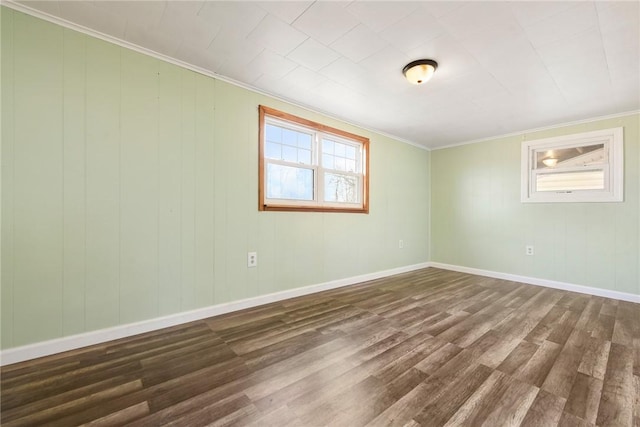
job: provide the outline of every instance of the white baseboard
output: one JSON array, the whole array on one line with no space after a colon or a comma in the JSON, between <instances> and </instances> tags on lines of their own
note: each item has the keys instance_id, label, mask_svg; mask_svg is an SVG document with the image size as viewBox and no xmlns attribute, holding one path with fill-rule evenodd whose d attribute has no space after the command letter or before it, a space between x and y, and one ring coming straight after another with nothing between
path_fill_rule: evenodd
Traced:
<instances>
[{"instance_id":1,"label":"white baseboard","mask_svg":"<svg viewBox=\"0 0 640 427\"><path fill-rule=\"evenodd\" d=\"M431 267L488 277L518 282L557 289L598 296L636 303L640 303L640 295L574 284L551 280L537 278L474 268L447 264L435 262L429 262Z\"/></svg>"},{"instance_id":2,"label":"white baseboard","mask_svg":"<svg viewBox=\"0 0 640 427\"><path fill-rule=\"evenodd\" d=\"M147 320L84 333L27 345L8 349L0 351L0 366L7 365L110 341L210 317L278 301L346 286L429 267L429 263L421 263L332 281L240 300L202 308Z\"/></svg>"},{"instance_id":3,"label":"white baseboard","mask_svg":"<svg viewBox=\"0 0 640 427\"><path fill-rule=\"evenodd\" d=\"M360 283L420 269L430 267L495 278L615 299L637 303L640 303L640 295L596 288L556 281L474 268L434 262L421 263L332 281L211 306L147 320L46 341L0 351L0 366L7 365L110 341L206 318L287 299Z\"/></svg>"}]
</instances>

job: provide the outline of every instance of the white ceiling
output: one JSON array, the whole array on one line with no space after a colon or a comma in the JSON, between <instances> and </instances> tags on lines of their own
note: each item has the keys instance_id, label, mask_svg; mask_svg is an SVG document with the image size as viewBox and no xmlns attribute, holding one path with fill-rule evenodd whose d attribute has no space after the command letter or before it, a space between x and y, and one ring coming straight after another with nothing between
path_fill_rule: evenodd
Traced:
<instances>
[{"instance_id":1,"label":"white ceiling","mask_svg":"<svg viewBox=\"0 0 640 427\"><path fill-rule=\"evenodd\" d=\"M23 5L202 68L304 106L430 148L454 144L534 128L640 109L640 2L413 2L391 1L232 1L21 1ZM421 86L410 85L400 71L410 61L422 58L438 60L439 68L431 81Z\"/></svg>"}]
</instances>

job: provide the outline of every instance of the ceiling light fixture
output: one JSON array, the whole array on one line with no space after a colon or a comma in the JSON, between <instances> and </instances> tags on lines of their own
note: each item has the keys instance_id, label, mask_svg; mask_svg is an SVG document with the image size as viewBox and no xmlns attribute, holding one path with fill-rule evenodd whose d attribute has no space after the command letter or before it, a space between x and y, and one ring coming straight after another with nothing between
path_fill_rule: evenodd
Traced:
<instances>
[{"instance_id":1,"label":"ceiling light fixture","mask_svg":"<svg viewBox=\"0 0 640 427\"><path fill-rule=\"evenodd\" d=\"M408 81L413 84L418 85L425 83L433 76L438 65L436 61L428 59L419 59L421 60L412 61L403 68L403 73Z\"/></svg>"},{"instance_id":2,"label":"ceiling light fixture","mask_svg":"<svg viewBox=\"0 0 640 427\"><path fill-rule=\"evenodd\" d=\"M547 158L542 161L547 167L553 167L558 163L558 159L556 158Z\"/></svg>"}]
</instances>

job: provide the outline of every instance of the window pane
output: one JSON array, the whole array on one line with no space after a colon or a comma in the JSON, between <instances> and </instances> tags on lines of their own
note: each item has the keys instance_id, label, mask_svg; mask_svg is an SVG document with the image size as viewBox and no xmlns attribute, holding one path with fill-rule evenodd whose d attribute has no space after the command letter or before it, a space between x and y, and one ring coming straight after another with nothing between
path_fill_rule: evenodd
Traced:
<instances>
[{"instance_id":1,"label":"window pane","mask_svg":"<svg viewBox=\"0 0 640 427\"><path fill-rule=\"evenodd\" d=\"M265 155L267 158L276 159L280 159L282 158L281 149L281 145L277 143L269 142L266 143Z\"/></svg>"},{"instance_id":2,"label":"window pane","mask_svg":"<svg viewBox=\"0 0 640 427\"><path fill-rule=\"evenodd\" d=\"M553 173L538 174L536 178L536 191L541 192L574 191L581 190L604 190L605 186L604 173L603 169L594 171Z\"/></svg>"},{"instance_id":3,"label":"window pane","mask_svg":"<svg viewBox=\"0 0 640 427\"><path fill-rule=\"evenodd\" d=\"M358 179L353 176L326 173L324 180L325 187L324 190L324 198L326 202L357 203L358 185Z\"/></svg>"},{"instance_id":4,"label":"window pane","mask_svg":"<svg viewBox=\"0 0 640 427\"><path fill-rule=\"evenodd\" d=\"M338 170L345 171L346 169L346 162L344 158L340 157L336 157L335 160L335 169Z\"/></svg>"},{"instance_id":5,"label":"window pane","mask_svg":"<svg viewBox=\"0 0 640 427\"><path fill-rule=\"evenodd\" d=\"M356 148L353 146L347 146L346 149L346 156L348 159L352 159L355 160L356 158Z\"/></svg>"},{"instance_id":6,"label":"window pane","mask_svg":"<svg viewBox=\"0 0 640 427\"><path fill-rule=\"evenodd\" d=\"M299 149L298 152L298 161L303 164L311 164L311 151L309 150Z\"/></svg>"},{"instance_id":7,"label":"window pane","mask_svg":"<svg viewBox=\"0 0 640 427\"><path fill-rule=\"evenodd\" d=\"M334 169L334 157L330 155L324 154L323 157L323 167L326 168L330 169Z\"/></svg>"},{"instance_id":8,"label":"window pane","mask_svg":"<svg viewBox=\"0 0 640 427\"><path fill-rule=\"evenodd\" d=\"M595 144L569 148L565 148L549 150L537 150L535 153L536 165L536 169L544 169L568 167L575 167L602 164L607 162L604 146L604 144Z\"/></svg>"},{"instance_id":9,"label":"window pane","mask_svg":"<svg viewBox=\"0 0 640 427\"><path fill-rule=\"evenodd\" d=\"M265 138L267 141L280 142L282 141L282 129L278 127L273 125L267 124L265 128Z\"/></svg>"},{"instance_id":10,"label":"window pane","mask_svg":"<svg viewBox=\"0 0 640 427\"><path fill-rule=\"evenodd\" d=\"M347 160L346 163L346 170L350 172L356 172L356 165L355 160Z\"/></svg>"},{"instance_id":11,"label":"window pane","mask_svg":"<svg viewBox=\"0 0 640 427\"><path fill-rule=\"evenodd\" d=\"M297 146L297 138L298 132L288 129L283 129L283 143L289 145L293 146Z\"/></svg>"},{"instance_id":12,"label":"window pane","mask_svg":"<svg viewBox=\"0 0 640 427\"><path fill-rule=\"evenodd\" d=\"M312 138L310 134L300 133L299 132L298 139L298 147L310 150L312 142Z\"/></svg>"},{"instance_id":13,"label":"window pane","mask_svg":"<svg viewBox=\"0 0 640 427\"><path fill-rule=\"evenodd\" d=\"M286 161L291 162L297 162L297 148L288 146L283 144L282 148L283 154L282 158Z\"/></svg>"},{"instance_id":14,"label":"window pane","mask_svg":"<svg viewBox=\"0 0 640 427\"><path fill-rule=\"evenodd\" d=\"M332 154L333 154L334 150L334 142L329 140L324 139L323 142L323 153Z\"/></svg>"},{"instance_id":15,"label":"window pane","mask_svg":"<svg viewBox=\"0 0 640 427\"><path fill-rule=\"evenodd\" d=\"M274 164L267 164L267 198L274 199L307 200L313 200L313 169L298 168Z\"/></svg>"},{"instance_id":16,"label":"window pane","mask_svg":"<svg viewBox=\"0 0 640 427\"><path fill-rule=\"evenodd\" d=\"M343 144L339 143L335 143L335 155L345 157L346 153L346 146Z\"/></svg>"}]
</instances>

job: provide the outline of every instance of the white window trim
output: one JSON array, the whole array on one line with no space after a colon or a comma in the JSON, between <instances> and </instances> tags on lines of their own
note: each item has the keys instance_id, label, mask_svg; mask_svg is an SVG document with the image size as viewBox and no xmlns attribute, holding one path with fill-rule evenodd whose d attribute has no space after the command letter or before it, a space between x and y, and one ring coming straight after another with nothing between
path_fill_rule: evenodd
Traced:
<instances>
[{"instance_id":1,"label":"white window trim","mask_svg":"<svg viewBox=\"0 0 640 427\"><path fill-rule=\"evenodd\" d=\"M624 196L623 127L602 130L522 142L521 151L521 203L546 203L591 202L623 202ZM601 167L605 172L605 190L584 190L549 192L536 192L534 188L534 172L535 166L534 153L541 149L559 149L599 143L604 143L607 153L608 163Z\"/></svg>"}]
</instances>

